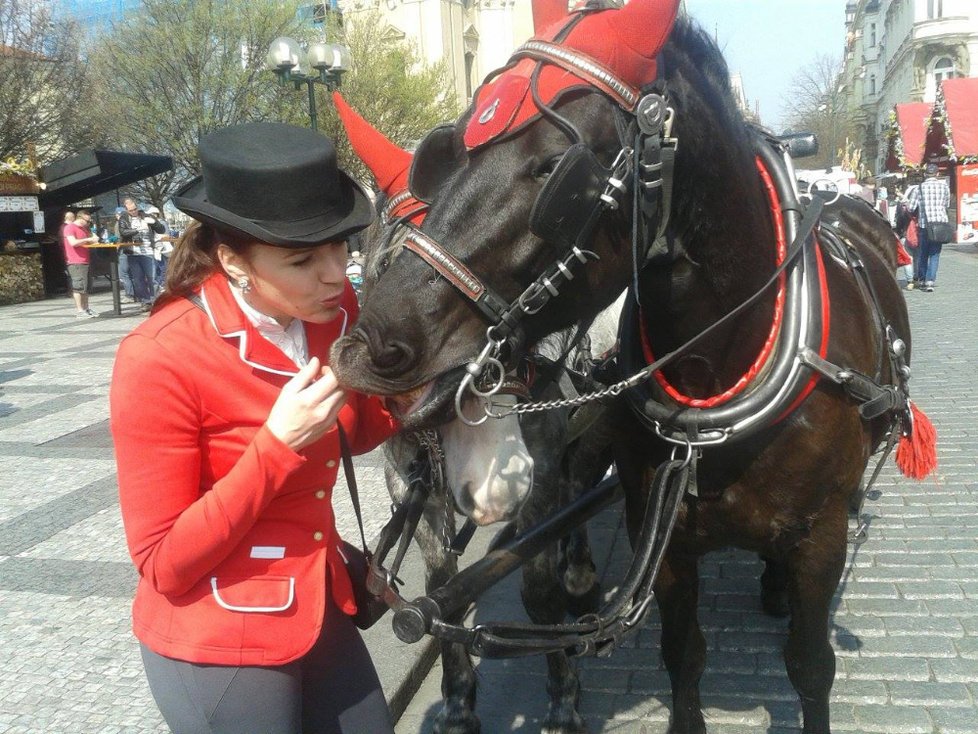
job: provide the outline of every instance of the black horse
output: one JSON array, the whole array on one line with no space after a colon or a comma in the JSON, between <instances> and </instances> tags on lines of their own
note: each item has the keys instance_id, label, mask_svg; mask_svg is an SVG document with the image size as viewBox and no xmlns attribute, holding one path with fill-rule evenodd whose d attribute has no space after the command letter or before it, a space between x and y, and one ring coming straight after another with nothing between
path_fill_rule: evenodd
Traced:
<instances>
[{"instance_id":1,"label":"black horse","mask_svg":"<svg viewBox=\"0 0 978 734\"><path fill-rule=\"evenodd\" d=\"M592 404L573 410L568 407L516 415L471 426L458 418L424 434L400 433L385 443L385 480L393 500L402 503L416 480L430 485L415 536L425 565L425 586L428 593L447 584L458 572L456 510L482 526L494 522L511 523L497 538L526 531L597 483L611 463L609 431L604 427L605 410L601 405ZM579 325L548 336L534 346L533 353L508 380L508 395L495 401L511 407L519 399L560 400L593 387L591 369L602 356L613 351L621 299L609 309ZM577 615L595 610L600 592L585 525L581 525L522 565L521 595L528 616L537 623L558 623L570 612ZM406 189L405 177L411 158L354 111L338 93L333 97L350 142L381 185L380 220L364 235L367 257L363 265L363 292L367 301L376 285L388 238L397 233L395 223L405 213L421 224L425 211ZM475 712L476 674L465 646L444 640L441 645L443 706L434 719L434 731L444 734L473 734L482 728ZM566 652L557 649L546 656L551 704L547 719L560 731L585 731L584 723L577 711L580 682Z\"/></svg>"},{"instance_id":2,"label":"black horse","mask_svg":"<svg viewBox=\"0 0 978 734\"><path fill-rule=\"evenodd\" d=\"M766 610L792 615L784 655L789 679L800 696L805 732L827 732L835 659L828 637L829 609L846 556L847 507L875 450L903 433L904 467L926 457L910 432L916 411L908 402L909 327L905 304L893 277L896 252L890 228L865 205L843 198L826 208L819 221L797 201L781 145L746 122L730 91L728 70L712 39L686 18L675 19L677 0L634 0L622 9L585 11L555 24L517 52L508 68L485 85L456 125L436 130L418 147L411 176L412 192L432 204L420 230L410 230L386 250L357 327L333 348L332 363L343 383L372 394L423 396L400 418L409 429L437 425L452 417L453 396L464 393L476 374L485 377L544 336L600 312L625 287L633 300L622 329L624 375L646 362L671 354L627 383L629 399L618 406L614 447L633 544L650 535L642 524L658 477L682 476L674 527L654 588L662 622L662 653L673 684L672 732L705 732L698 689L706 647L696 618L698 557L729 545L753 550L768 560L761 587Z\"/></svg>"}]
</instances>

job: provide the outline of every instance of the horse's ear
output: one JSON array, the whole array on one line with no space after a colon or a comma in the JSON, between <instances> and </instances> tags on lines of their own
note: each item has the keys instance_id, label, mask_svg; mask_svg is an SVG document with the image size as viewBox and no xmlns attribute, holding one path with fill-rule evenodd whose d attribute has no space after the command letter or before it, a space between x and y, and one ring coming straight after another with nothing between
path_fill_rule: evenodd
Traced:
<instances>
[{"instance_id":1,"label":"horse's ear","mask_svg":"<svg viewBox=\"0 0 978 734\"><path fill-rule=\"evenodd\" d=\"M415 151L414 158L408 177L408 187L416 198L426 203L431 204L439 189L448 178L464 163L465 153L456 142L456 129L454 124L449 123L440 125L431 130L419 144Z\"/></svg>"},{"instance_id":2,"label":"horse's ear","mask_svg":"<svg viewBox=\"0 0 978 734\"><path fill-rule=\"evenodd\" d=\"M632 0L618 10L608 11L610 24L614 27L620 40L634 51L648 58L654 58L662 46L671 31L679 10L680 0Z\"/></svg>"},{"instance_id":3,"label":"horse's ear","mask_svg":"<svg viewBox=\"0 0 978 734\"><path fill-rule=\"evenodd\" d=\"M388 196L394 196L407 188L407 174L412 162L411 154L397 146L352 109L339 92L334 91L333 100L340 118L354 151L374 175L378 185Z\"/></svg>"},{"instance_id":4,"label":"horse's ear","mask_svg":"<svg viewBox=\"0 0 978 734\"><path fill-rule=\"evenodd\" d=\"M564 19L568 16L568 4L567 0L532 0L532 10L534 30L534 35L539 35L547 28L557 22Z\"/></svg>"}]
</instances>

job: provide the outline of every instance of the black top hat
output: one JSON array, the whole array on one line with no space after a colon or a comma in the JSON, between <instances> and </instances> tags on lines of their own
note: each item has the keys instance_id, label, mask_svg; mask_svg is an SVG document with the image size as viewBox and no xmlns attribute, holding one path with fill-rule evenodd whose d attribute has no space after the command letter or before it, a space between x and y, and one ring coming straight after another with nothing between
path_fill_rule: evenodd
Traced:
<instances>
[{"instance_id":1,"label":"black top hat","mask_svg":"<svg viewBox=\"0 0 978 734\"><path fill-rule=\"evenodd\" d=\"M250 235L262 242L283 247L307 247L329 241L339 241L366 227L373 218L373 207L361 187L337 167L335 148L328 138L310 129L279 123L259 122L238 125L218 130L200 138L199 147L202 175L181 188L173 198L175 207L199 221Z\"/></svg>"}]
</instances>

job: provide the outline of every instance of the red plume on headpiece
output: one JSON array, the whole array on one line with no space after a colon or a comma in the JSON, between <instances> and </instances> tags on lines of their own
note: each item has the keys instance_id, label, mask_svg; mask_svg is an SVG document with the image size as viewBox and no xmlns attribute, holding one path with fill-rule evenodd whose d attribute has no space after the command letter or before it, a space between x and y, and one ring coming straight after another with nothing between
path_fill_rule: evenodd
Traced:
<instances>
[{"instance_id":1,"label":"red plume on headpiece","mask_svg":"<svg viewBox=\"0 0 978 734\"><path fill-rule=\"evenodd\" d=\"M671 32L681 0L632 0L622 8L571 14L571 18L560 21L558 0L535 0L534 16L537 33L535 40L554 42L557 35L575 18L579 18L559 45L588 57L607 69L629 86L638 89L652 82L657 76L656 57ZM529 92L530 76L538 64L543 64L538 78L538 93L544 104L550 105L562 94L572 89L587 87L587 83L569 71L555 65L530 59L523 59L478 90L464 142L471 149L484 144L506 132L514 132L540 114ZM550 26L542 27L549 20Z\"/></svg>"},{"instance_id":2,"label":"red plume on headpiece","mask_svg":"<svg viewBox=\"0 0 978 734\"><path fill-rule=\"evenodd\" d=\"M352 108L338 92L334 90L333 99L338 113L355 153L371 171L381 189L389 196L393 196L407 189L408 174L412 160L411 154L397 146L369 123Z\"/></svg>"},{"instance_id":3,"label":"red plume on headpiece","mask_svg":"<svg viewBox=\"0 0 978 734\"><path fill-rule=\"evenodd\" d=\"M566 19L568 15L568 4L567 0L532 0L532 13L534 29L534 34L539 35L546 31L548 28L558 22Z\"/></svg>"},{"instance_id":4,"label":"red plume on headpiece","mask_svg":"<svg viewBox=\"0 0 978 734\"><path fill-rule=\"evenodd\" d=\"M338 113L355 153L371 171L381 189L387 196L389 201L399 194L408 191L408 176L413 158L412 154L397 146L356 112L337 91L333 91L333 99ZM420 225L424 218L426 209L416 198L408 197L393 207L387 214L394 218L415 211L410 220L413 224Z\"/></svg>"}]
</instances>

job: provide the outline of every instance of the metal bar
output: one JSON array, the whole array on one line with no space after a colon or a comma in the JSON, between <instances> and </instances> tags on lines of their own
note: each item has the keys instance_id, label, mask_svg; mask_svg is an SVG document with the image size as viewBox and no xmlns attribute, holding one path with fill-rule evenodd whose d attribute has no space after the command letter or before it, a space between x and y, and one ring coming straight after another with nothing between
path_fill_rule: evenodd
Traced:
<instances>
[{"instance_id":1,"label":"metal bar","mask_svg":"<svg viewBox=\"0 0 978 734\"><path fill-rule=\"evenodd\" d=\"M522 563L536 555L570 531L621 498L617 476L611 476L569 505L552 514L524 534L499 547L454 576L443 586L411 602L404 602L395 612L392 624L396 637L405 642L416 642L429 632L435 622L450 619L461 613L483 593L518 568Z\"/></svg>"}]
</instances>

